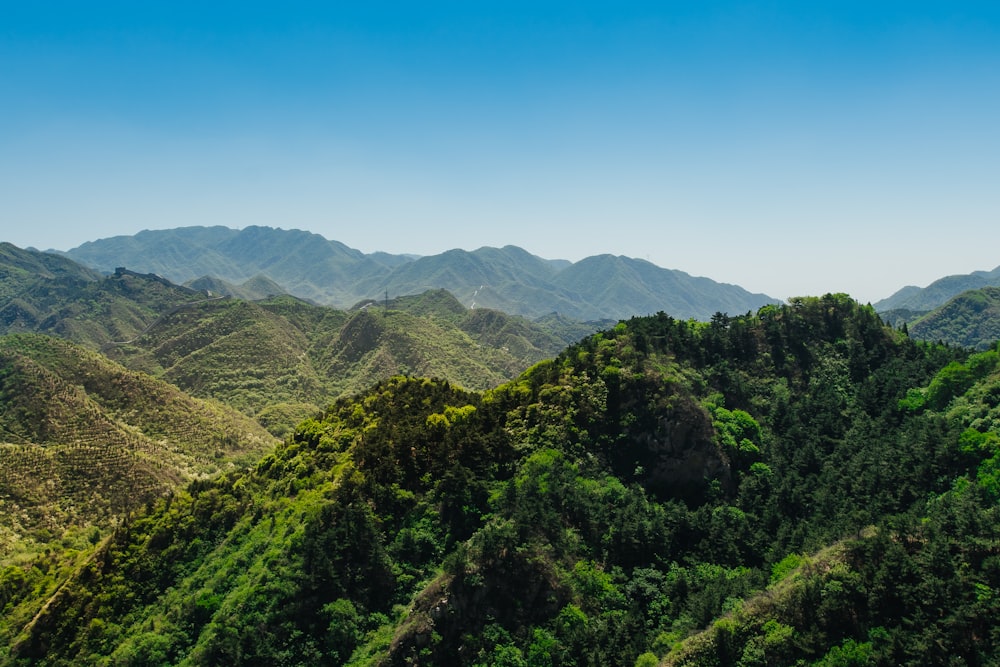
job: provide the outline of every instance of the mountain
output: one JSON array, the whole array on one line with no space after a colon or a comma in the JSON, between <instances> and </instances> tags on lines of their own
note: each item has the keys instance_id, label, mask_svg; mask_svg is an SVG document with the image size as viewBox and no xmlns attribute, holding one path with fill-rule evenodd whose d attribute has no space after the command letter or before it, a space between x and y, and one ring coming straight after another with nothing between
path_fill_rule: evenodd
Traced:
<instances>
[{"instance_id":1,"label":"mountain","mask_svg":"<svg viewBox=\"0 0 1000 667\"><path fill-rule=\"evenodd\" d=\"M558 273L555 281L558 286L569 291L588 295L590 303L599 310L619 319L665 311L673 317L707 320L716 312L738 314L755 310L765 303L777 303L763 295L750 295L736 286L720 284L704 277L693 277L681 271L663 269L647 261L620 256L600 255L581 260Z\"/></svg>"},{"instance_id":2,"label":"mountain","mask_svg":"<svg viewBox=\"0 0 1000 667\"><path fill-rule=\"evenodd\" d=\"M373 278L361 283L361 289L370 294L387 288L392 294L412 294L443 287L456 296L465 305L491 308L528 317L541 315L556 311L577 319L593 319L614 317L606 315L588 316L592 313L584 305L586 296L558 289L552 282L558 270L556 265L514 246L500 248L481 248L475 251L451 250L438 255L420 258L397 268L389 276Z\"/></svg>"},{"instance_id":3,"label":"mountain","mask_svg":"<svg viewBox=\"0 0 1000 667\"><path fill-rule=\"evenodd\" d=\"M281 285L289 293L322 303L343 307L360 300L349 285L374 273L383 274L401 260L383 254L367 256L342 244L299 230L281 230L252 226L240 231L222 227L191 227L162 231L144 231L132 236L122 236L86 243L64 254L74 260L105 272L124 266L160 275L177 284L207 276L238 284L262 274Z\"/></svg>"},{"instance_id":4,"label":"mountain","mask_svg":"<svg viewBox=\"0 0 1000 667\"><path fill-rule=\"evenodd\" d=\"M9 244L1 244L0 253L0 333L36 332L59 336L95 349L112 341L127 341L138 335L163 314L173 309L206 300L207 294L175 285L157 275L136 273L119 267L111 276L103 276L66 258L36 251L19 249Z\"/></svg>"},{"instance_id":5,"label":"mountain","mask_svg":"<svg viewBox=\"0 0 1000 667\"><path fill-rule=\"evenodd\" d=\"M261 300L270 297L286 294L285 290L279 285L262 274L258 275L238 285L231 284L221 279L210 276L206 276L184 283L184 287L205 293L209 296L229 296L249 301Z\"/></svg>"},{"instance_id":6,"label":"mountain","mask_svg":"<svg viewBox=\"0 0 1000 667\"><path fill-rule=\"evenodd\" d=\"M234 462L256 460L274 445L274 439L255 422L216 403L193 399L171 385L117 365L97 353L59 339L38 335L10 335L0 338L0 455L0 561L8 559L15 544L22 550L28 544L60 539L66 530L110 526L110 522L190 480L233 468Z\"/></svg>"},{"instance_id":7,"label":"mountain","mask_svg":"<svg viewBox=\"0 0 1000 667\"><path fill-rule=\"evenodd\" d=\"M980 350L988 349L995 346L1000 337L1000 287L986 287L981 289L965 292L951 299L943 305L912 320L908 325L910 335L923 340L933 340Z\"/></svg>"},{"instance_id":8,"label":"mountain","mask_svg":"<svg viewBox=\"0 0 1000 667\"><path fill-rule=\"evenodd\" d=\"M39 325L48 315L48 304L57 299L49 295L53 285L59 285L63 294L70 292L82 293L102 278L100 274L64 257L31 250L24 250L5 242L0 244L0 322L4 327L28 330Z\"/></svg>"},{"instance_id":9,"label":"mountain","mask_svg":"<svg viewBox=\"0 0 1000 667\"><path fill-rule=\"evenodd\" d=\"M61 279L83 283L96 281L101 277L98 272L88 269L76 262L58 255L30 250L21 249L7 242L0 242L0 298L10 298L24 291L40 281Z\"/></svg>"},{"instance_id":10,"label":"mountain","mask_svg":"<svg viewBox=\"0 0 1000 667\"><path fill-rule=\"evenodd\" d=\"M542 259L516 247L482 248L474 251L454 250L418 259L408 255L366 254L309 232L253 226L239 231L220 227L192 227L155 231L89 242L64 254L83 264L106 273L122 265L138 271L156 273L179 284L209 276L237 285L257 275L265 276L294 296L343 309L365 299L417 294L432 289L447 289L469 308L474 304L534 319L555 312L579 320L619 319L663 310L676 317L708 320L715 312L745 313L777 300L741 288L661 268L647 262L621 257L601 256L576 262Z\"/></svg>"},{"instance_id":11,"label":"mountain","mask_svg":"<svg viewBox=\"0 0 1000 667\"><path fill-rule=\"evenodd\" d=\"M195 396L219 400L257 418L276 434L282 434L341 394L359 391L379 380L403 373L446 378L470 389L485 389L510 379L529 366L558 352L564 347L601 326L549 317L542 325L486 308L467 309L444 289L384 302L364 301L350 312L315 305L287 295L253 301L223 297L228 291L256 297L275 290L275 283L258 276L235 288L217 279L200 279L183 288L153 274L141 274L120 268L108 276L100 276L61 257L8 247L8 263L0 262L10 299L0 306L0 333L34 332L60 336L100 351L128 367L164 379ZM44 261L61 267L59 273L45 270Z\"/></svg>"},{"instance_id":12,"label":"mountain","mask_svg":"<svg viewBox=\"0 0 1000 667\"><path fill-rule=\"evenodd\" d=\"M964 292L985 287L1000 287L1000 266L990 271L978 271L965 275L955 275L944 277L923 288L912 286L905 287L889 297L873 304L877 311L882 312L898 309L927 312L945 304L950 299Z\"/></svg>"},{"instance_id":13,"label":"mountain","mask_svg":"<svg viewBox=\"0 0 1000 667\"><path fill-rule=\"evenodd\" d=\"M337 402L304 423L252 469L198 482L133 514L127 525L92 543L51 550L21 567L0 570L2 664L656 665L908 665L995 664L999 658L1000 574L995 550L1000 534L1000 350L977 353L914 341L844 295L825 295L702 323L659 315L632 319L589 337L496 389L472 393L444 381L397 376ZM364 318L355 341L375 323Z\"/></svg>"},{"instance_id":14,"label":"mountain","mask_svg":"<svg viewBox=\"0 0 1000 667\"><path fill-rule=\"evenodd\" d=\"M105 347L106 354L124 364L164 378L196 396L216 398L260 419L276 433L283 433L339 395L361 391L373 382L400 374L445 378L462 386L481 390L506 381L530 365L559 352L569 341L528 321L495 311L466 309L445 291L395 299L386 304L365 303L350 312L312 305L288 296L253 303L227 299L207 301L172 312L127 345Z\"/></svg>"}]
</instances>

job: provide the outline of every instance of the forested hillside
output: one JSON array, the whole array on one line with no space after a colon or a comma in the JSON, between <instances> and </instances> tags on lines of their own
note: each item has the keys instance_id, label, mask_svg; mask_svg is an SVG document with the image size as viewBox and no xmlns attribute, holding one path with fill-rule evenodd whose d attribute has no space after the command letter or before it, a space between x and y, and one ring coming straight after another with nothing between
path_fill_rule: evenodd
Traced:
<instances>
[{"instance_id":1,"label":"forested hillside","mask_svg":"<svg viewBox=\"0 0 1000 667\"><path fill-rule=\"evenodd\" d=\"M107 529L119 518L187 482L256 461L273 447L276 441L256 422L217 403L194 399L170 384L127 370L98 354L62 340L39 335L0 336L0 564L68 536Z\"/></svg>"},{"instance_id":2,"label":"forested hillside","mask_svg":"<svg viewBox=\"0 0 1000 667\"><path fill-rule=\"evenodd\" d=\"M907 286L888 297L873 304L879 312L902 309L926 312L936 309L961 293L986 287L1000 287L1000 265L990 271L975 271L969 274L946 276L935 281L926 287Z\"/></svg>"},{"instance_id":3,"label":"forested hillside","mask_svg":"<svg viewBox=\"0 0 1000 667\"><path fill-rule=\"evenodd\" d=\"M537 361L552 357L568 344L596 331L602 323L576 321L554 315L535 322L484 308L468 309L444 289L380 302L364 301L348 312L320 306L284 294L255 301L224 297L229 291L252 297L277 291L274 284L259 277L237 287L203 279L191 284L207 291L178 286L154 274L141 274L120 267L110 276L101 276L59 256L19 249L6 243L0 250L0 333L35 332L58 336L99 351L129 367L169 381L197 397L217 399L254 417L280 436L343 393L360 391L381 379L404 373L444 378L471 389L486 389L512 378Z\"/></svg>"},{"instance_id":4,"label":"forested hillside","mask_svg":"<svg viewBox=\"0 0 1000 667\"><path fill-rule=\"evenodd\" d=\"M977 354L915 342L845 296L832 294L700 324L659 316L633 319L578 343L505 385L478 394L435 380L398 376L335 403L319 417L308 420L250 471L199 482L134 513L108 539L1 572L5 664L655 665L861 665L994 664L1000 657L1000 561L995 553L1000 535L1000 375L997 349ZM42 599L36 591L62 578L66 584Z\"/></svg>"},{"instance_id":5,"label":"forested hillside","mask_svg":"<svg viewBox=\"0 0 1000 667\"><path fill-rule=\"evenodd\" d=\"M557 353L587 325L542 326L495 311L466 309L447 292L439 291L347 311L312 305L288 296L255 302L228 299L207 301L171 312L126 345L104 346L106 354L126 365L162 377L198 397L214 397L253 416L280 435L327 404L334 397L363 390L378 380L401 374L445 378L465 387L482 390L512 378L532 364Z\"/></svg>"},{"instance_id":6,"label":"forested hillside","mask_svg":"<svg viewBox=\"0 0 1000 667\"><path fill-rule=\"evenodd\" d=\"M157 276L120 269L110 276L104 277L66 259L33 251L20 250L6 243L0 253L0 334L33 332L62 337L95 350L111 342L125 342L133 339L168 312L210 299L205 293L175 285ZM48 270L45 266L57 262L62 265L58 271Z\"/></svg>"},{"instance_id":7,"label":"forested hillside","mask_svg":"<svg viewBox=\"0 0 1000 667\"><path fill-rule=\"evenodd\" d=\"M955 345L982 350L992 347L1000 337L1000 287L985 287L981 289L965 292L953 298L942 306L913 319L907 326L912 336L926 340L942 341Z\"/></svg>"}]
</instances>

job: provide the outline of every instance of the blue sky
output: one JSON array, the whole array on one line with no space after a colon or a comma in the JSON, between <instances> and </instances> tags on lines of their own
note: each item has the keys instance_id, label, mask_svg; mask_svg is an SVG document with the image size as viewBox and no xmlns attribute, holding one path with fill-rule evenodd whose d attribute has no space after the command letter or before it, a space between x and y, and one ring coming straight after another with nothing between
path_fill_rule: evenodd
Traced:
<instances>
[{"instance_id":1,"label":"blue sky","mask_svg":"<svg viewBox=\"0 0 1000 667\"><path fill-rule=\"evenodd\" d=\"M605 252L641 258L776 297L844 291L865 302L884 298L902 286L1000 265L1000 4L992 2L515 2L40 2L0 2L0 238L23 247L67 249L97 238L186 225L269 226L306 229L365 251L430 254L450 249L515 244L543 257L574 259Z\"/></svg>"}]
</instances>

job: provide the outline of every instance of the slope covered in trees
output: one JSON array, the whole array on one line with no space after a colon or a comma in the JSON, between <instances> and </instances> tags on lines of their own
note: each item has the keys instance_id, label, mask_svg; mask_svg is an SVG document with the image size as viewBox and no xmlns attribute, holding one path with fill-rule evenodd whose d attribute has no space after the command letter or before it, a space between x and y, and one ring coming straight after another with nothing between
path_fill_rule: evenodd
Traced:
<instances>
[{"instance_id":1,"label":"slope covered in trees","mask_svg":"<svg viewBox=\"0 0 1000 667\"><path fill-rule=\"evenodd\" d=\"M358 391L378 380L402 373L443 377L472 389L485 389L512 378L527 367L599 328L599 324L549 317L537 323L484 308L469 310L443 289L384 302L364 301L351 311L334 310L285 295L254 302L221 297L230 287L207 280L193 283L210 291L200 291L176 285L154 274L141 274L121 268L104 278L62 257L6 245L0 254L0 286L7 298L0 301L0 333L37 332L61 337L101 351L123 364L168 380L197 397L218 399L256 418L280 435L342 393ZM243 292L273 292L274 285L259 278L244 284Z\"/></svg>"},{"instance_id":2,"label":"slope covered in trees","mask_svg":"<svg viewBox=\"0 0 1000 667\"><path fill-rule=\"evenodd\" d=\"M990 271L975 271L969 274L946 276L935 281L926 287L906 286L887 298L873 304L879 312L901 309L926 312L936 309L961 293L986 287L1000 287L1000 265Z\"/></svg>"},{"instance_id":3,"label":"slope covered in trees","mask_svg":"<svg viewBox=\"0 0 1000 667\"><path fill-rule=\"evenodd\" d=\"M75 531L107 528L114 520L186 482L254 461L274 446L275 440L254 421L221 405L192 398L171 385L121 367L98 354L62 340L38 335L9 335L0 339L0 562Z\"/></svg>"},{"instance_id":4,"label":"slope covered in trees","mask_svg":"<svg viewBox=\"0 0 1000 667\"><path fill-rule=\"evenodd\" d=\"M164 378L198 397L213 397L256 417L276 433L283 433L319 409L333 397L362 390L372 383L401 373L448 379L463 386L481 390L508 380L535 362L554 355L568 343L562 336L577 334L581 325L548 328L495 311L466 309L444 290L370 305L348 312L309 304L289 296L252 303L229 299L208 301L172 312L127 345L105 347L106 354L126 365Z\"/></svg>"},{"instance_id":5,"label":"slope covered in trees","mask_svg":"<svg viewBox=\"0 0 1000 667\"><path fill-rule=\"evenodd\" d=\"M135 514L106 541L0 574L6 664L456 664L460 665L805 664L987 664L998 659L996 619L1000 399L997 350L977 354L913 342L843 295L832 295L763 308L757 314L694 324L662 315L631 320L587 339L497 389L475 394L440 381L400 377L387 380L300 424L286 442L249 472L199 482ZM32 588L47 579L66 582L43 606Z\"/></svg>"},{"instance_id":6,"label":"slope covered in trees","mask_svg":"<svg viewBox=\"0 0 1000 667\"><path fill-rule=\"evenodd\" d=\"M1000 287L985 287L981 289L965 292L953 298L943 305L910 321L908 326L911 336L925 340L940 341L969 348L984 350L993 346L1000 337Z\"/></svg>"},{"instance_id":7,"label":"slope covered in trees","mask_svg":"<svg viewBox=\"0 0 1000 667\"><path fill-rule=\"evenodd\" d=\"M129 340L139 334L160 315L174 308L205 299L206 294L174 285L156 276L138 274L125 270L117 270L112 276L104 277L66 258L30 250L23 250L6 243L0 245L0 333L36 332L62 337L95 349L108 342Z\"/></svg>"}]
</instances>

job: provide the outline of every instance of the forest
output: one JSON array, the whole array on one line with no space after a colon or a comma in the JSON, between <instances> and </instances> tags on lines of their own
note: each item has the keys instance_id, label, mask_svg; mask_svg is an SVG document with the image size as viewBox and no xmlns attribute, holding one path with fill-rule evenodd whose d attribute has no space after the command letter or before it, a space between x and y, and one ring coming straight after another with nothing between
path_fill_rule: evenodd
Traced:
<instances>
[{"instance_id":1,"label":"forest","mask_svg":"<svg viewBox=\"0 0 1000 667\"><path fill-rule=\"evenodd\" d=\"M979 350L914 340L844 294L794 299L739 316L718 314L706 323L658 315L632 318L584 339L492 390L470 391L446 380L399 375L342 398L297 425L278 446L251 464L204 477L131 509L107 528L51 544L32 558L0 569L0 664L11 665L732 665L992 665L1000 658L1000 346Z\"/></svg>"}]
</instances>

